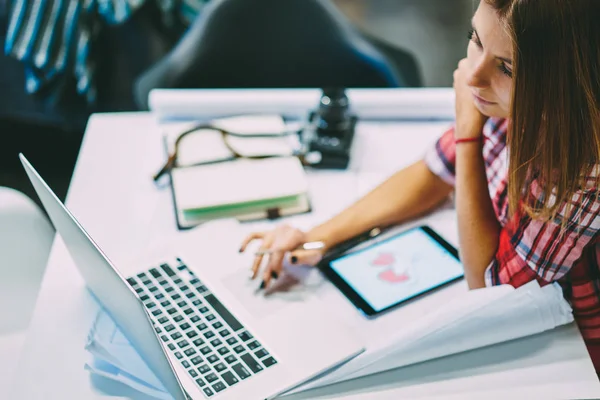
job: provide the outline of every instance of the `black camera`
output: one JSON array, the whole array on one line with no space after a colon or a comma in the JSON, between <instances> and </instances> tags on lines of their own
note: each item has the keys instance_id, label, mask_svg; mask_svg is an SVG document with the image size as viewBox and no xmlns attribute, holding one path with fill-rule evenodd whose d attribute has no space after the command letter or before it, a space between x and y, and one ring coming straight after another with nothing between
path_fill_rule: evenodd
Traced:
<instances>
[{"instance_id":1,"label":"black camera","mask_svg":"<svg viewBox=\"0 0 600 400\"><path fill-rule=\"evenodd\" d=\"M318 108L309 114L309 127L304 131L303 138L306 153L305 160L311 167L329 169L347 169L350 159L350 153L358 117L351 113L348 100L344 88L325 88L323 92Z\"/></svg>"}]
</instances>

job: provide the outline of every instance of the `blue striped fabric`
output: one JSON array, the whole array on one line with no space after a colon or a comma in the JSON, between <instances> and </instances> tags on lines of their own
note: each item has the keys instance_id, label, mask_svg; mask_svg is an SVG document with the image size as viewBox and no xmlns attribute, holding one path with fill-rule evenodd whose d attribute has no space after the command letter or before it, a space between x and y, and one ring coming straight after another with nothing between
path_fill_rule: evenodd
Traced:
<instances>
[{"instance_id":1,"label":"blue striped fabric","mask_svg":"<svg viewBox=\"0 0 600 400\"><path fill-rule=\"evenodd\" d=\"M71 76L76 79L78 93L85 97L92 104L96 97L96 89L94 83L95 63L90 54L90 47L103 24L119 24L125 22L146 0L13 0L5 46L5 53L23 62L26 68L26 89L28 93L35 93L56 80ZM190 24L208 0L149 0L156 1L161 11L166 15L170 15L175 11L179 13L183 21Z\"/></svg>"}]
</instances>

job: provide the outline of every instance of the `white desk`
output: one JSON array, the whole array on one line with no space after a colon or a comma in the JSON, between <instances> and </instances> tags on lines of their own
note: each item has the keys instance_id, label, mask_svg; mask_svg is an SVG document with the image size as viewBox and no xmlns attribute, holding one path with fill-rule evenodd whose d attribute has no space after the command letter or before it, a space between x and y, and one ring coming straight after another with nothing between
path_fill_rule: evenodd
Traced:
<instances>
[{"instance_id":1,"label":"white desk","mask_svg":"<svg viewBox=\"0 0 600 400\"><path fill-rule=\"evenodd\" d=\"M600 398L600 386L578 330L572 325L540 335L335 385L290 397L295 399L306 398L384 399L393 398L484 398ZM117 262L142 253L176 233L169 191L157 191L150 178L164 159L160 132L148 114L111 114L91 117L66 203L86 229L111 258ZM19 366L11 399L105 399L116 394L99 390L83 367L88 357L84 347L89 328L98 307L84 286L61 240L57 239L54 244L22 358ZM397 168L420 158L424 148L435 140L447 123L412 123L360 125L350 172L319 172L310 175L314 212L324 218L350 203L372 185ZM450 211L431 221L432 225L453 242L457 238ZM464 283L458 283L436 294L435 301L443 302L464 289ZM434 300L416 301L407 308L417 315ZM308 224L309 216L297 218L299 224Z\"/></svg>"}]
</instances>

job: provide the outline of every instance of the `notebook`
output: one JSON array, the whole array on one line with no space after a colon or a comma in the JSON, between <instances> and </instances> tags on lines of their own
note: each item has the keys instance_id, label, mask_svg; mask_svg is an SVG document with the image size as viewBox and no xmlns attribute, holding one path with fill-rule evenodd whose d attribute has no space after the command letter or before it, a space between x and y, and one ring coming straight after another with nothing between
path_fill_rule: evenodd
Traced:
<instances>
[{"instance_id":1,"label":"notebook","mask_svg":"<svg viewBox=\"0 0 600 400\"><path fill-rule=\"evenodd\" d=\"M234 158L232 153L223 143L222 137L212 130L188 136L179 145L178 167L170 170L170 180L178 229L191 228L207 221L223 218L235 218L240 221L277 218L311 211L306 174L299 159L292 155L299 144L296 136L276 136L286 128L280 116L245 116L222 119L212 122L233 132L244 134L259 133L267 136L258 138L247 138L229 137L229 144L243 155L269 155L274 157L258 159ZM166 150L171 153L176 136L195 124L177 123L164 128ZM217 162L201 165L194 164L212 161Z\"/></svg>"}]
</instances>

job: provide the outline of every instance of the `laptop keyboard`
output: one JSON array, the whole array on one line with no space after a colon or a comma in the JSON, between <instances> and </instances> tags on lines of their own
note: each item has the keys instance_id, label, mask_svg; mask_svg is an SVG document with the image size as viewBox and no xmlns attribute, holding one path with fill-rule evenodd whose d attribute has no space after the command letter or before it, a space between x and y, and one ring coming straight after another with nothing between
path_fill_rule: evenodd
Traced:
<instances>
[{"instance_id":1,"label":"laptop keyboard","mask_svg":"<svg viewBox=\"0 0 600 400\"><path fill-rule=\"evenodd\" d=\"M206 397L210 397L276 364L276 360L270 353L233 315L187 266L178 258L177 263L170 265L166 263L151 269L127 280L149 312L157 334L203 392Z\"/></svg>"}]
</instances>

